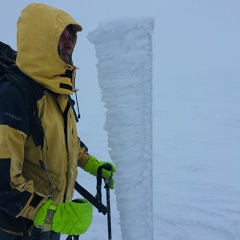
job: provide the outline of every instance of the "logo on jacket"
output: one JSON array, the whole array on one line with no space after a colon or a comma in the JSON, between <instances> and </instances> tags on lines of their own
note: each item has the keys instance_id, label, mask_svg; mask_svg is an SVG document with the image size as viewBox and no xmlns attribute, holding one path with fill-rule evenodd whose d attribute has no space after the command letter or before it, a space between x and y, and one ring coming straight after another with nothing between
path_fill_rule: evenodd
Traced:
<instances>
[{"instance_id":1,"label":"logo on jacket","mask_svg":"<svg viewBox=\"0 0 240 240\"><path fill-rule=\"evenodd\" d=\"M21 121L22 121L22 118L16 116L16 115L6 112L5 111L5 115L9 117L14 120Z\"/></svg>"}]
</instances>

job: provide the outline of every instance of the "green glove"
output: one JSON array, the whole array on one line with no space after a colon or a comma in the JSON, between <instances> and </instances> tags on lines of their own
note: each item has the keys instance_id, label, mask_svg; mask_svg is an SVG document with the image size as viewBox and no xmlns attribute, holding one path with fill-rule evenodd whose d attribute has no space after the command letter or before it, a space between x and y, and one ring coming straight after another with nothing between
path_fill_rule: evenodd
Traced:
<instances>
[{"instance_id":1,"label":"green glove","mask_svg":"<svg viewBox=\"0 0 240 240\"><path fill-rule=\"evenodd\" d=\"M112 178L113 174L116 172L116 168L114 164L109 162L99 162L96 157L92 156L90 156L88 160L84 166L83 169L87 172L95 176L97 176L97 172L99 167L103 165L109 165L111 170L108 170L103 168L102 171L102 177L108 179L110 179L109 183L109 187L112 189L114 189L114 180Z\"/></svg>"},{"instance_id":2,"label":"green glove","mask_svg":"<svg viewBox=\"0 0 240 240\"><path fill-rule=\"evenodd\" d=\"M85 199L78 199L71 201L69 201L55 205L52 200L49 199L41 206L36 215L34 221L34 226L38 228L42 228L44 232L45 231L49 231L53 230L54 232L71 235L79 235L85 233L90 226L92 221L92 214L93 208L91 204Z\"/></svg>"}]
</instances>

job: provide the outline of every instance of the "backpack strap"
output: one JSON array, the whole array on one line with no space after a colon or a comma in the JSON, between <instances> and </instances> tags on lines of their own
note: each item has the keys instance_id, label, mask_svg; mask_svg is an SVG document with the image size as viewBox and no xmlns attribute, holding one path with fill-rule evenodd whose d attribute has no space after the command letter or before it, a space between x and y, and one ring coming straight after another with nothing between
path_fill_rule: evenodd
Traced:
<instances>
[{"instance_id":1,"label":"backpack strap","mask_svg":"<svg viewBox=\"0 0 240 240\"><path fill-rule=\"evenodd\" d=\"M17 67L15 63L16 59L17 51L13 50L10 46L0 41L0 80L3 75L9 74L8 81L19 90L27 107L29 116L29 120L30 124L29 129L33 137L34 142L36 146L41 146L41 149L43 149L44 141L44 131L42 127L41 122L38 117L37 104L37 100L34 93L33 89L28 80L28 77L21 72Z\"/></svg>"},{"instance_id":2,"label":"backpack strap","mask_svg":"<svg viewBox=\"0 0 240 240\"><path fill-rule=\"evenodd\" d=\"M44 143L44 136L45 138L44 131L40 119L38 118L37 101L32 87L29 83L28 80L21 76L13 73L9 78L9 82L19 90L23 98L25 104L27 108L29 116L29 121L30 125L29 128L31 133L33 137L34 142L36 146L41 146L41 149L43 149Z\"/></svg>"}]
</instances>

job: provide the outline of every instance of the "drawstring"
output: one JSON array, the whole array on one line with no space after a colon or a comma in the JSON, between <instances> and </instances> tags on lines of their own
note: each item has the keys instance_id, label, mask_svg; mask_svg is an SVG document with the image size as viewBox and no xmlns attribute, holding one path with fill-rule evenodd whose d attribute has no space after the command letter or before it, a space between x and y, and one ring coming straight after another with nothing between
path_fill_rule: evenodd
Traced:
<instances>
[{"instance_id":1,"label":"drawstring","mask_svg":"<svg viewBox=\"0 0 240 240\"><path fill-rule=\"evenodd\" d=\"M78 101L77 93L75 92L76 101L77 105L78 115L78 119L80 119L81 115L80 117L80 113Z\"/></svg>"},{"instance_id":2,"label":"drawstring","mask_svg":"<svg viewBox=\"0 0 240 240\"><path fill-rule=\"evenodd\" d=\"M42 158L43 160L40 159L39 161L40 165L42 168L43 169L46 171L47 179L48 179L48 183L50 187L52 186L52 182L50 178L48 170L44 162L44 157L43 150L41 150L42 154Z\"/></svg>"},{"instance_id":3,"label":"drawstring","mask_svg":"<svg viewBox=\"0 0 240 240\"><path fill-rule=\"evenodd\" d=\"M77 123L79 118L80 118L80 114L78 105L77 96L76 99L77 103L78 115L77 115L73 105L73 101L74 102L71 98L69 94L68 96L68 100L71 107L74 113L75 119Z\"/></svg>"}]
</instances>

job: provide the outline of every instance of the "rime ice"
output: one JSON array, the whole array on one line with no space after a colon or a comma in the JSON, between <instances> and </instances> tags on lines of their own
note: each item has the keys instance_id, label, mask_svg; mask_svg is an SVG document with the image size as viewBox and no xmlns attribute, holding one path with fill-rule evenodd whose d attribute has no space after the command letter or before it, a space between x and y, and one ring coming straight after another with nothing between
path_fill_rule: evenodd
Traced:
<instances>
[{"instance_id":1,"label":"rime ice","mask_svg":"<svg viewBox=\"0 0 240 240\"><path fill-rule=\"evenodd\" d=\"M153 239L152 190L152 36L154 25L154 19L146 17L141 18L127 18L108 21L109 20L101 21L97 29L88 34L88 39L95 45L96 53L98 60L97 66L99 83L102 95L102 100L105 104L107 110L105 128L108 134L108 143L110 156L117 167L117 172L115 176L115 187L118 209L120 213L120 222L123 240L149 239Z\"/></svg>"}]
</instances>

